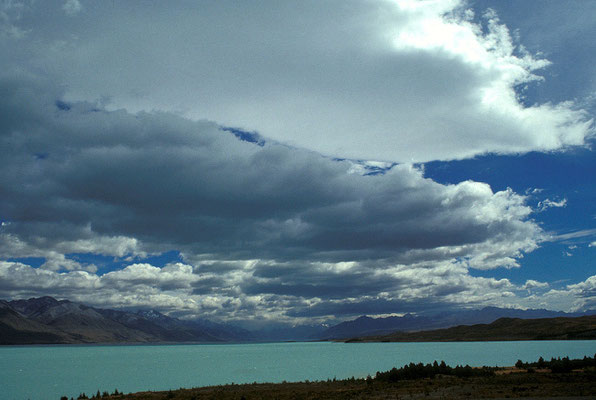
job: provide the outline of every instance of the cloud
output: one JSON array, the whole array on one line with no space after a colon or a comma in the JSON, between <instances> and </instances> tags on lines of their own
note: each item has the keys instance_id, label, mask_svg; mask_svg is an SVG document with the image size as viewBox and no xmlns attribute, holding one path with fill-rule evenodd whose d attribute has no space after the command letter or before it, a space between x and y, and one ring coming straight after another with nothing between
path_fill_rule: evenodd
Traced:
<instances>
[{"instance_id":1,"label":"cloud","mask_svg":"<svg viewBox=\"0 0 596 400\"><path fill-rule=\"evenodd\" d=\"M563 208L567 206L567 199L563 199L559 201L549 200L551 199L546 199L544 200L539 202L537 207L539 212L545 211L546 210L550 208Z\"/></svg>"},{"instance_id":2,"label":"cloud","mask_svg":"<svg viewBox=\"0 0 596 400\"><path fill-rule=\"evenodd\" d=\"M472 277L470 269L519 268L519 259L545 241L590 237L591 231L547 235L533 218L526 197L510 189L494 192L486 183L469 181L444 186L427 178L415 162L458 159L482 154L561 150L590 141L594 131L590 115L571 102L526 103L520 87L537 84L550 62L524 51L492 10L477 18L461 1L269 2L258 5L187 2L182 8L159 3L146 7L137 3L98 3L83 9L77 0L55 2L8 2L0 10L0 143L4 151L0 163L0 294L11 297L48 294L98 305L129 307L150 306L185 315L238 319L325 318L439 309L452 306L536 304L535 291L551 293L548 301L560 307L584 307L587 289L571 286L559 292L531 279L521 286L504 279ZM172 250L180 251L181 261L158 268L148 257ZM116 271L95 264L91 255L114 257ZM565 206L565 200L544 200L536 210ZM28 265L27 257L43 258L38 269ZM572 292L575 303L562 298Z\"/></svg>"},{"instance_id":3,"label":"cloud","mask_svg":"<svg viewBox=\"0 0 596 400\"><path fill-rule=\"evenodd\" d=\"M380 272L365 263L335 263L303 265L251 262L236 270L223 273L201 273L200 268L181 263L173 263L160 268L147 264L131 264L121 270L99 275L82 271L56 272L31 267L22 263L0 262L0 297L20 298L43 294L74 300L99 307L122 308L153 308L180 316L240 320L306 321L347 318L365 314L376 314L416 312L435 312L464 305L479 307L491 304L504 307L519 306L566 310L587 310L594 305L595 292L594 277L561 289L550 289L548 284L531 280L519 287L504 279L471 277L464 267L447 263L419 268L395 266ZM332 288L340 286L338 273L346 280L346 296L337 296ZM260 282L259 290L254 290L256 281ZM301 273L306 276L294 280ZM365 271L370 272L369 278L364 275ZM536 291L545 293L536 297Z\"/></svg>"},{"instance_id":4,"label":"cloud","mask_svg":"<svg viewBox=\"0 0 596 400\"><path fill-rule=\"evenodd\" d=\"M83 271L73 271L66 273L59 273L52 271L37 268L33 268L25 264L0 261L0 289L3 295L9 297L26 297L30 295L36 295L43 293L60 297L68 297L71 295L82 295L91 293L98 285L98 277L91 273Z\"/></svg>"},{"instance_id":5,"label":"cloud","mask_svg":"<svg viewBox=\"0 0 596 400\"><path fill-rule=\"evenodd\" d=\"M5 258L35 257L46 259L41 268L55 271L64 270L85 270L91 272L97 272L97 267L92 264L83 264L72 258L65 256L71 254L100 254L122 258L126 256L133 257L146 257L147 253L139 249L139 244L136 239L119 236L99 236L88 227L72 228L79 234L77 239L63 237L59 242L48 242L49 237L44 237L42 230L32 241L24 241L17 235L6 232L0 228L0 254ZM45 226L46 234L51 235L51 227ZM9 223L3 223L2 227L9 227Z\"/></svg>"},{"instance_id":6,"label":"cloud","mask_svg":"<svg viewBox=\"0 0 596 400\"><path fill-rule=\"evenodd\" d=\"M407 309L415 304L438 308L442 304L483 304L507 296L515 288L508 281L470 277L467 270L518 266L517 258L537 247L545 234L533 219L525 197L508 190L494 193L487 184L470 181L445 186L424 177L423 171L407 164L383 165L384 174L361 174L351 161L334 160L311 152L273 143L260 144L244 141L212 122L193 121L165 112L131 114L124 110L109 111L96 104L62 101L63 90L44 78L14 73L0 80L1 145L8 151L0 162L0 178L3 182L0 200L0 257L5 260L39 256L45 259L40 268L30 268L25 262L4 262L4 295L17 296L49 294L99 305L134 307L154 304L169 312L180 305L182 314L236 318L283 318L311 315L323 318L323 309L343 316L352 304L362 304L352 310L369 309L371 313L387 313L390 304ZM98 275L97 267L74 254L105 254L121 261L135 259L123 269ZM159 268L144 261L149 255L171 250L180 250L184 261Z\"/></svg>"},{"instance_id":7,"label":"cloud","mask_svg":"<svg viewBox=\"0 0 596 400\"><path fill-rule=\"evenodd\" d=\"M526 290L537 289L541 289L548 288L549 284L545 282L541 282L534 280L527 280L525 284L523 285L522 289L528 289Z\"/></svg>"},{"instance_id":8,"label":"cloud","mask_svg":"<svg viewBox=\"0 0 596 400\"><path fill-rule=\"evenodd\" d=\"M351 173L353 164L274 144L260 146L240 140L211 122L195 122L166 113L142 113L135 115L122 111L106 111L85 103L71 103L67 109L56 105L61 92L21 78L0 82L6 95L0 102L0 112L6 116L1 140L8 153L0 165L5 194L0 202L3 217L11 223L1 228L3 252L11 257L31 253L39 257L43 249L65 253L92 252L119 256L152 253L175 249L187 254L212 254L222 258L309 259L339 261L366 259L391 259L403 264L434 259L466 258L471 268L514 267L521 252L534 250L543 232L529 217L531 211L524 198L510 190L494 193L487 184L467 181L454 185L441 185L423 177L422 171L407 165L396 165L382 175L369 176Z\"/></svg>"},{"instance_id":9,"label":"cloud","mask_svg":"<svg viewBox=\"0 0 596 400\"><path fill-rule=\"evenodd\" d=\"M559 2L547 0L523 4L484 2L492 7L497 7L504 19L513 22L525 46L533 51L539 51L552 61L552 65L544 72L547 79L537 87L537 101L555 101L563 99L578 98L582 105L593 112L596 110L593 95L596 88L594 78L593 58L585 55L594 54L596 47L594 43L589 39L596 34L596 25L592 13L592 5L588 2L576 2L570 7ZM571 66L567 60L574 60ZM557 79L548 79L550 76Z\"/></svg>"},{"instance_id":10,"label":"cloud","mask_svg":"<svg viewBox=\"0 0 596 400\"><path fill-rule=\"evenodd\" d=\"M594 310L596 306L596 275L589 277L584 281L574 284L568 285L563 289L553 289L545 293L538 299L534 299L536 305L548 305L552 309L579 311L586 310Z\"/></svg>"},{"instance_id":11,"label":"cloud","mask_svg":"<svg viewBox=\"0 0 596 400\"><path fill-rule=\"evenodd\" d=\"M66 14L70 16L78 14L81 11L82 7L79 1L80 0L67 0L62 7Z\"/></svg>"},{"instance_id":12,"label":"cloud","mask_svg":"<svg viewBox=\"0 0 596 400\"><path fill-rule=\"evenodd\" d=\"M184 8L158 3L146 8L137 3L101 3L72 19L58 12L50 2L36 3L18 29L30 31L31 40L17 45L7 38L1 52L4 70L36 71L41 67L67 88L68 100L106 99L111 110L126 108L129 112L159 110L172 111L196 120L204 119L258 133L267 138L332 156L355 159L413 162L459 159L489 152L504 153L557 150L583 143L594 134L591 117L571 102L523 104L517 89L541 80L538 72L550 63L531 55L518 46L494 12L488 12L481 18L475 18L462 1L430 2L377 0L371 2L345 1L265 2L257 6L222 2L184 4Z\"/></svg>"},{"instance_id":13,"label":"cloud","mask_svg":"<svg viewBox=\"0 0 596 400\"><path fill-rule=\"evenodd\" d=\"M3 1L0 5L0 39L6 38L13 39L22 39L27 35L28 31L18 26L24 12L30 5L30 1L20 1L13 0L9 1Z\"/></svg>"},{"instance_id":14,"label":"cloud","mask_svg":"<svg viewBox=\"0 0 596 400\"><path fill-rule=\"evenodd\" d=\"M580 230L563 234L560 234L552 236L551 240L556 241L567 241L575 239L581 239L592 236L596 235L596 229L583 229L585 230Z\"/></svg>"}]
</instances>

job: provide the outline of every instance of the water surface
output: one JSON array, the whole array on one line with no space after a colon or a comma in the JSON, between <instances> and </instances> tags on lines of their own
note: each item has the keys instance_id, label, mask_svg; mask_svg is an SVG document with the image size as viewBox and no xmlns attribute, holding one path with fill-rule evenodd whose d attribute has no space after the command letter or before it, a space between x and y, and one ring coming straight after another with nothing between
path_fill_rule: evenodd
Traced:
<instances>
[{"instance_id":1,"label":"water surface","mask_svg":"<svg viewBox=\"0 0 596 400\"><path fill-rule=\"evenodd\" d=\"M301 343L158 345L100 345L16 346L0 347L0 384L2 399L58 400L63 395L76 398L80 393L95 394L97 390L113 392L116 388L124 393L148 390L164 390L230 383L271 382L337 379L354 376L361 377L412 362L426 363L443 360L449 365L466 364L473 366L510 366L518 360L535 361L541 356L545 358L569 356L575 358L595 355L596 341L521 341L515 342L401 343L331 343L327 342Z\"/></svg>"}]
</instances>

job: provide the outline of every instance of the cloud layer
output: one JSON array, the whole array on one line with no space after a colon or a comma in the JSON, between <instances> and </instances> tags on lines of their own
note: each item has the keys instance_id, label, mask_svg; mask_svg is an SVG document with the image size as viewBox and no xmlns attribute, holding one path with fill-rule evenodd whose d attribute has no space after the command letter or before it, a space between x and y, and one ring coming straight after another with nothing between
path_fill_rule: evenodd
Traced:
<instances>
[{"instance_id":1,"label":"cloud layer","mask_svg":"<svg viewBox=\"0 0 596 400\"><path fill-rule=\"evenodd\" d=\"M122 111L109 112L86 103L67 104L57 100L62 94L45 86L46 82L19 78L1 80L0 86L6 95L0 102L0 112L4 118L2 145L8 151L2 162L3 195L1 202L3 216L8 222L2 230L38 247L56 248L60 242L69 241L73 253L111 250L110 254L119 256L128 251L137 251L138 240L154 248L171 247L198 254L226 254L230 257L299 259L306 258L335 261L390 258L400 262L418 262L437 257L470 257L475 268L514 265L519 252L532 250L540 238L540 228L527 218L532 210L524 204L524 198L510 191L493 193L487 184L468 181L455 185L441 185L424 178L421 171L407 165L397 165L383 175L368 176L352 173L352 162L329 159L317 154L273 144L262 146L240 140L211 122L194 122L166 113L143 113L135 115ZM104 237L95 249L87 242L96 236ZM115 238L122 238L121 246L105 245Z\"/></svg>"},{"instance_id":2,"label":"cloud layer","mask_svg":"<svg viewBox=\"0 0 596 400\"><path fill-rule=\"evenodd\" d=\"M157 109L173 111L194 119L209 119L224 125L259 131L263 136L331 156L357 159L412 162L464 158L488 152L511 153L554 150L585 143L586 137L593 134L591 118L571 102L524 104L522 89L539 81L538 71L550 63L529 54L514 42L508 30L490 10L481 18L474 16L463 1L312 1L294 2L276 1L254 4L231 2L189 2L175 8L165 3L93 3L83 6L70 0L63 8L51 2L29 6L11 26L26 35L12 40L2 52L9 61L17 60L19 67L56 74L67 89L67 97L78 100L105 99L111 109L125 108L132 112Z\"/></svg>"},{"instance_id":3,"label":"cloud layer","mask_svg":"<svg viewBox=\"0 0 596 400\"><path fill-rule=\"evenodd\" d=\"M185 2L177 8L165 3L68 1L64 2L10 1L0 5L0 256L0 297L23 297L47 294L109 307L153 307L180 315L238 319L342 318L347 316L434 310L463 305L541 306L569 310L593 306L594 279L555 289L536 279L517 286L508 280L473 276L475 271L519 267L519 259L556 234L545 234L524 197L510 189L495 192L486 183L470 181L444 185L424 177L423 167L413 162L464 158L488 152L505 153L559 150L584 143L594 133L589 115L570 102L526 105L522 89L541 80L536 74L549 64L518 47L493 11L475 17L461 1L406 1L270 2L253 5L224 2ZM180 252L180 260L160 267L149 258L167 251ZM537 211L567 206L564 197L539 203ZM114 258L113 267L93 263L94 256Z\"/></svg>"},{"instance_id":4,"label":"cloud layer","mask_svg":"<svg viewBox=\"0 0 596 400\"><path fill-rule=\"evenodd\" d=\"M283 317L381 311L409 309L417 300L417 307L439 307L441 303L487 302L508 282L468 276L468 268L485 269L517 266L522 253L534 250L545 237L540 227L529 218L532 211L525 203L525 197L508 190L494 193L487 184L469 181L444 186L424 177L422 171L408 165L395 165L382 175L365 175L351 162L332 159L307 151L269 143L261 145L241 140L212 122L190 120L165 112L131 114L123 110L110 111L86 102L65 103L62 90L46 80L25 75L5 75L1 80L0 114L3 122L0 141L6 155L0 162L1 196L0 251L3 259L41 256L45 260L38 270L19 263L3 263L8 278L2 293L13 296L39 291L84 297L94 288L93 299L119 304L153 304L171 308L188 298L198 311L210 305L229 315ZM98 271L96 266L79 262L75 254L102 254L121 260L143 260L147 255L169 250L180 250L186 263L161 269L145 263L133 264L120 271ZM496 289L488 295L481 294L489 287Z\"/></svg>"},{"instance_id":5,"label":"cloud layer","mask_svg":"<svg viewBox=\"0 0 596 400\"><path fill-rule=\"evenodd\" d=\"M593 276L580 283L568 285L559 289L551 289L547 283L530 280L523 285L516 285L505 279L471 277L464 267L446 263L435 264L431 267L398 267L379 270L357 263L338 264L318 263L279 263L251 260L247 261L205 261L194 266L182 263L173 263L161 268L144 263L131 264L125 268L99 276L85 271L55 272L29 266L21 263L0 261L0 295L21 298L43 295L63 297L101 307L128 308L154 308L176 316L244 321L306 322L339 320L364 314L374 315L411 312L418 313L435 312L463 305L478 307L485 306L545 308L568 311L593 309L596 280Z\"/></svg>"}]
</instances>

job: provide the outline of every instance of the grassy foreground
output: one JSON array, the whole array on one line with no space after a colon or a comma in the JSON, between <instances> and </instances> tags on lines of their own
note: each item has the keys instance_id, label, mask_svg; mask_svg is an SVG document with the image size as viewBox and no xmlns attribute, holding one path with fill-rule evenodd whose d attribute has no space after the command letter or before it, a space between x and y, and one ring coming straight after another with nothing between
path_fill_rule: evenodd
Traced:
<instances>
[{"instance_id":1,"label":"grassy foreground","mask_svg":"<svg viewBox=\"0 0 596 400\"><path fill-rule=\"evenodd\" d=\"M555 397L596 399L596 357L580 360L562 359L529 363L518 362L515 367L498 368L494 367L473 368L467 367L452 368L443 364L410 364L398 369L377 373L375 377L368 377L364 379L351 379L311 382L228 385L156 392L143 392L127 394L115 393L110 394L106 392L88 397L93 398L120 400L126 399L145 400L197 400L201 399L242 400L267 399L423 399L534 398L550 398ZM84 395L78 398L88 398Z\"/></svg>"}]
</instances>

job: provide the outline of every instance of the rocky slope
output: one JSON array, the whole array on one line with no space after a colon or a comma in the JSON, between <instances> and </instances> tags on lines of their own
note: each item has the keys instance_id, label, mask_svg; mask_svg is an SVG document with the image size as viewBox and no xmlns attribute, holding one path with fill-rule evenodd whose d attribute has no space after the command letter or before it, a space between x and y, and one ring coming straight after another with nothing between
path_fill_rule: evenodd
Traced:
<instances>
[{"instance_id":1,"label":"rocky slope","mask_svg":"<svg viewBox=\"0 0 596 400\"><path fill-rule=\"evenodd\" d=\"M0 301L0 344L83 343L106 343L183 342L202 342L245 341L250 338L250 333L241 329L221 324L216 324L197 321L184 321L169 317L156 311L140 311L136 313L105 309L98 309L66 300L57 300L51 297L44 297L25 300Z\"/></svg>"}]
</instances>

